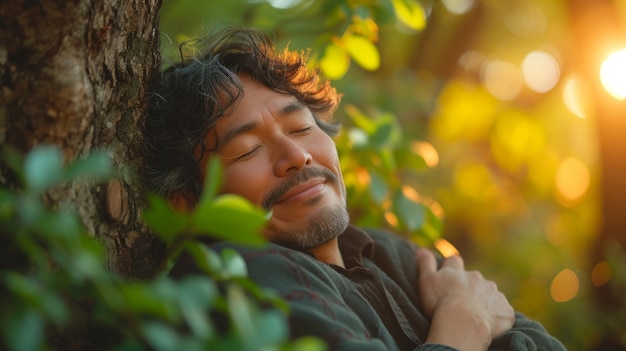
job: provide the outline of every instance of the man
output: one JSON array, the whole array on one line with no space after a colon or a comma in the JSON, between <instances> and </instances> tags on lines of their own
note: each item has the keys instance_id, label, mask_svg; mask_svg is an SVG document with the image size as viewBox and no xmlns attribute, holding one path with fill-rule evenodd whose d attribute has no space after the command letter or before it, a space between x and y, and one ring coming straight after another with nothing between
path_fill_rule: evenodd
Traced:
<instances>
[{"instance_id":1,"label":"man","mask_svg":"<svg viewBox=\"0 0 626 351\"><path fill-rule=\"evenodd\" d=\"M226 176L221 192L238 194L273 212L263 233L272 243L262 249L238 248L247 262L250 277L260 285L276 289L291 306L290 324L292 336L315 335L324 339L332 350L560 350L564 347L536 323L516 314L496 285L475 272L467 272L459 255L448 258L439 263L431 252L417 248L395 235L373 230L366 231L349 225L345 188L332 136L338 128L329 121L339 102L338 93L326 82L320 82L316 72L308 71L303 54L288 51L276 53L271 41L257 31L248 29L229 29L206 40L206 53L200 58L189 58L165 71L158 79L145 125L147 148L147 178L150 188L167 197L174 208L192 208L199 199L208 156L218 156L223 164ZM175 274L189 273L188 262L179 262L174 269ZM218 243L216 249L233 245Z\"/></svg>"}]
</instances>

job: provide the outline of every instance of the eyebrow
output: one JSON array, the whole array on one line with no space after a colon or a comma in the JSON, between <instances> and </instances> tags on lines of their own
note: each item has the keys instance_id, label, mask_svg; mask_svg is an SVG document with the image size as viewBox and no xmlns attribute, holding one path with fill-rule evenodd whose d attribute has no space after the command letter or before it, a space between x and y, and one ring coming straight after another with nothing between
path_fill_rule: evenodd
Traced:
<instances>
[{"instance_id":1,"label":"eyebrow","mask_svg":"<svg viewBox=\"0 0 626 351\"><path fill-rule=\"evenodd\" d=\"M301 102L297 100L295 101L290 101L289 103L279 110L279 114L284 116L307 108L308 107Z\"/></svg>"},{"instance_id":2,"label":"eyebrow","mask_svg":"<svg viewBox=\"0 0 626 351\"><path fill-rule=\"evenodd\" d=\"M239 135L244 134L254 129L258 126L256 122L250 122L233 128L227 131L224 135L223 139L219 143L220 146L224 146ZM307 108L307 106L301 102L296 100L297 101L290 101L278 111L278 115L284 117L295 112L297 112Z\"/></svg>"}]
</instances>

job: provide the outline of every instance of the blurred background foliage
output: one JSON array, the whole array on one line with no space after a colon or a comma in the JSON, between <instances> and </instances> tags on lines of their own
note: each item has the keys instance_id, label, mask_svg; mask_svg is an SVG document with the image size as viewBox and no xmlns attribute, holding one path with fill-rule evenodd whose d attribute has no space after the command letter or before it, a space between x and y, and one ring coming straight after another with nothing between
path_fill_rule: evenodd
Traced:
<instances>
[{"instance_id":1,"label":"blurred background foliage","mask_svg":"<svg viewBox=\"0 0 626 351\"><path fill-rule=\"evenodd\" d=\"M605 102L618 105L623 97L625 54L616 53L626 46L626 41L600 50L586 45L624 37L623 26L626 21L626 1L456 0L235 0L220 2L193 0L167 0L161 11L162 48L165 56L175 60L180 42L212 32L218 26L251 26L273 34L279 47L310 51L311 65L317 66L344 96L336 117L345 126L337 141L343 164L353 222L364 225L387 227L424 245L434 245L443 252L460 250L471 269L478 269L497 282L517 309L540 321L571 350L626 349L624 227L612 226L609 214L618 210L624 183L606 184L613 169L623 169L625 149L607 148L606 121L601 120ZM600 65L585 68L596 55L603 61L616 52L602 67L602 92L592 80L600 76ZM594 13L598 8L610 15L597 22L585 22L581 14ZM598 29L611 22L616 30L603 36ZM623 102L618 108L616 118L626 118ZM579 33L588 33L589 38L581 41ZM617 163L605 155L619 155ZM614 139L611 145L625 145Z\"/></svg>"}]
</instances>

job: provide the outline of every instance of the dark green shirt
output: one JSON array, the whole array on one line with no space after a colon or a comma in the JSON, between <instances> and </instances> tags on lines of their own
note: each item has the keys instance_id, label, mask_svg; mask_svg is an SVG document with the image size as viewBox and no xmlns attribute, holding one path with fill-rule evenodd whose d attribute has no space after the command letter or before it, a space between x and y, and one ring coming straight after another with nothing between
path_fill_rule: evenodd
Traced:
<instances>
[{"instance_id":1,"label":"dark green shirt","mask_svg":"<svg viewBox=\"0 0 626 351\"><path fill-rule=\"evenodd\" d=\"M430 322L421 311L418 293L418 272L414 245L400 237L383 231L366 230L350 227L338 240L346 268L323 263L308 254L273 244L260 249L245 248L226 243L212 245L216 251L228 247L237 249L246 261L250 278L261 286L275 289L287 302L291 308L289 321L292 338L314 335L325 340L331 350L455 350L443 345L423 344L428 334ZM489 350L565 350L561 343L549 335L539 323L531 321L518 312L514 327L494 341ZM187 270L188 263L180 262L174 270L179 274Z\"/></svg>"}]
</instances>

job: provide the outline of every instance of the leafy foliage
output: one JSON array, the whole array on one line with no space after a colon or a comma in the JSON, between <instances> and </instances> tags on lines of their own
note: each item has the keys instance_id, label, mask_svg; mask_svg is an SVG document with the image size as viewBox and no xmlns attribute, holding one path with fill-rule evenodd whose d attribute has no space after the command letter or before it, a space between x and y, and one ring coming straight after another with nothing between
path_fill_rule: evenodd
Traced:
<instances>
[{"instance_id":1,"label":"leafy foliage","mask_svg":"<svg viewBox=\"0 0 626 351\"><path fill-rule=\"evenodd\" d=\"M286 319L288 309L285 303L272 292L261 289L248 279L245 262L235 251L225 250L219 253L192 240L200 235L213 234L218 237L228 231L239 231L238 241L245 244L260 245L265 241L258 233L266 218L265 212L236 197L204 194L201 203L194 212L187 214L173 213L161 198L152 197L146 219L171 249L164 262L170 262L182 251L188 251L206 275L174 280L166 275L166 270L150 281L125 281L106 269L102 249L95 240L86 234L77 216L69 209L49 209L43 200L46 191L69 182L102 179L113 174L107 156L103 153L96 153L67 167L63 166L62 154L57 148L39 147L31 151L23 161L17 154L7 149L4 158L22 182L19 189L0 188L1 269L0 274L0 328L3 350L39 350L48 347L59 347L63 349L172 350L251 350L255 349L322 350L325 345L312 337L289 342ZM212 316L215 312L226 316L227 325L218 325ZM270 309L260 309L261 303L275 307ZM213 162L214 172L219 172L219 164ZM217 184L211 183L207 187L214 190ZM218 182L220 177L213 177L211 182ZM239 225L243 217L246 226Z\"/></svg>"},{"instance_id":2,"label":"leafy foliage","mask_svg":"<svg viewBox=\"0 0 626 351\"><path fill-rule=\"evenodd\" d=\"M566 105L567 92L576 79L581 46L571 44L573 26L581 24L571 16L572 1L423 1L415 0L259 1L237 0L216 4L195 0L164 2L161 29L173 42L164 41L165 52L181 39L198 35L219 25L232 24L255 27L273 34L279 46L310 51L311 64L321 69L343 95L342 106L335 115L345 127L337 142L348 191L348 204L353 219L361 225L387 226L426 245L441 236L454 243L466 258L467 263L495 281L517 309L538 320L571 349L590 350L603 336L618 335L614 339L623 346L625 318L621 301L601 310L597 306L607 299L597 290L616 290L610 296L622 296L626 280L620 272L622 252L612 255L593 249L607 245L600 242L601 220L597 119L589 103L590 90L575 96L585 113ZM552 89L537 92L522 80L527 72L545 78L550 75L537 66L521 74L526 55L538 51L550 54L560 71ZM556 302L551 291L556 276L565 269L575 273L577 285L559 287L576 290L569 301ZM513 73L505 76L494 75L492 83L503 89L518 88L517 96L501 99L486 79L496 67L509 67ZM590 180L574 200L564 197L560 186L586 179ZM596 265L610 266L610 278L600 286L591 283ZM623 8L619 1L605 1L607 7ZM437 158L436 163L427 157L425 144ZM578 168L565 167L573 160ZM355 37L357 45L346 43Z\"/></svg>"}]
</instances>

